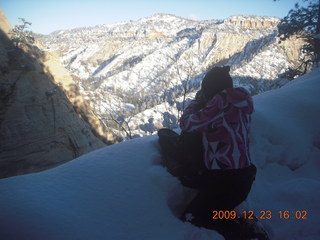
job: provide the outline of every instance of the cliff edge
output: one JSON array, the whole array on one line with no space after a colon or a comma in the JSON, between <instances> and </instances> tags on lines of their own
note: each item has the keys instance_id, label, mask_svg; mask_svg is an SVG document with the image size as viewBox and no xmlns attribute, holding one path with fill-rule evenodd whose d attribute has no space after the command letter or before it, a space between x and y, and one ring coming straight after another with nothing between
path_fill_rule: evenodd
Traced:
<instances>
[{"instance_id":1,"label":"cliff edge","mask_svg":"<svg viewBox=\"0 0 320 240\"><path fill-rule=\"evenodd\" d=\"M69 90L57 81L66 82L69 87L73 81L68 76L67 71L63 72L59 65L58 60L55 65L46 54L34 46L26 46L22 49L14 47L7 36L11 26L0 9L0 50L1 54L0 63L0 178L40 171L49 168L56 166L86 153L105 146L109 142L99 135L83 112L80 107L85 105L74 106L67 95ZM48 64L49 59L51 63L51 69Z\"/></svg>"}]
</instances>

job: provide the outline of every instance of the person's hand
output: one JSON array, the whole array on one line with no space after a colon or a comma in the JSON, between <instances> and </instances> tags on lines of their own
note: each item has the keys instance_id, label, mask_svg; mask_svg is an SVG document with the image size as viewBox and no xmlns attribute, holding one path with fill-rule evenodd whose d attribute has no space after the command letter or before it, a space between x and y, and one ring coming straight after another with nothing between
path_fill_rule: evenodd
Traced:
<instances>
[{"instance_id":1,"label":"person's hand","mask_svg":"<svg viewBox=\"0 0 320 240\"><path fill-rule=\"evenodd\" d=\"M204 105L206 104L206 98L204 94L203 95L203 91L199 90L196 94L195 99L199 104Z\"/></svg>"}]
</instances>

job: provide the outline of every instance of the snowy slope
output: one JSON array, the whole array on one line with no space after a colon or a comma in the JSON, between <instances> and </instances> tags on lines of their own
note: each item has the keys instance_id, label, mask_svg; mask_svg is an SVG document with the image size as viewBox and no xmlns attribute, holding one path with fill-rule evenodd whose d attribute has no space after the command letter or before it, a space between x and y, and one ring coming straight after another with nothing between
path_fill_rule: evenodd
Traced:
<instances>
[{"instance_id":1,"label":"snowy slope","mask_svg":"<svg viewBox=\"0 0 320 240\"><path fill-rule=\"evenodd\" d=\"M90 153L61 166L44 172L0 180L0 239L45 239L64 240L83 239L138 240L223 239L217 232L198 228L186 223L181 222L172 214L181 211L181 202L192 195L181 187L175 178L171 177L158 163L160 157L156 136L150 136L121 143ZM318 124L320 116L320 97L318 93L320 88L319 70L296 80L280 89L260 94L254 98L256 112L253 116L251 155L258 168L258 174L248 201L247 209L255 211L257 217L261 216L260 211L272 211L272 219L260 220L271 228L274 235L272 239L280 240L293 239L313 240L320 238L319 224L320 208L320 163L320 129ZM307 219L280 219L278 211L299 211L307 211ZM290 217L295 215L291 212Z\"/></svg>"}]
</instances>

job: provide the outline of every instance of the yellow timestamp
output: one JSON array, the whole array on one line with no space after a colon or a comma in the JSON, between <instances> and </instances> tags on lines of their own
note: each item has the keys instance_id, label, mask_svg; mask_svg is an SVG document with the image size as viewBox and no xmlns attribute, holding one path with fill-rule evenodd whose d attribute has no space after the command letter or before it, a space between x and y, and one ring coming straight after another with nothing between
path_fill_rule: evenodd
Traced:
<instances>
[{"instance_id":1,"label":"yellow timestamp","mask_svg":"<svg viewBox=\"0 0 320 240\"><path fill-rule=\"evenodd\" d=\"M294 211L284 210L276 211L276 212L269 210L253 211L251 210L243 211L240 213L238 213L234 210L229 211L227 210L216 210L212 211L212 218L213 220L224 219L238 219L242 218L247 219L264 219L268 220L273 218L276 217L278 218L287 220L288 219L299 219L303 220L308 219L308 212L305 210L298 210Z\"/></svg>"}]
</instances>

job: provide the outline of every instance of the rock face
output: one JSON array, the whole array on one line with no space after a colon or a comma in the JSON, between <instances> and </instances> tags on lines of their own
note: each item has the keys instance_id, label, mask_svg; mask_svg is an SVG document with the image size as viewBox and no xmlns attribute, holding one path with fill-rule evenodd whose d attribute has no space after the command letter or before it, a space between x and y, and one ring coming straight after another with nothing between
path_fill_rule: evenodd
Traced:
<instances>
[{"instance_id":1,"label":"rock face","mask_svg":"<svg viewBox=\"0 0 320 240\"><path fill-rule=\"evenodd\" d=\"M286 68L296 60L300 53L301 43L291 39L293 43L287 53L286 45L277 44L277 29L280 19L275 17L249 16L232 16L223 21L212 20L208 21L194 21L173 16L159 14L148 18L144 18L134 22L74 29L62 31L57 31L49 35L41 37L49 49L56 50L61 57L64 65L71 74L79 78L84 85L92 85L96 88L102 87L104 93L107 88L120 88L124 91L128 89L127 80L132 82L129 87L138 91L152 85L160 75L164 78L179 82L180 80L175 71L176 62L179 61L181 66L192 65L195 72L202 73L212 66L226 64L232 65L232 71L247 64L257 55L261 52L269 52L269 59L278 53L282 55L281 59ZM273 70L261 73L262 79L274 80L284 69L276 64ZM254 72L260 72L260 67L247 72L247 77L255 77ZM273 60L279 60L278 56ZM148 80L149 84L143 84ZM183 68L179 71L185 72Z\"/></svg>"},{"instance_id":2,"label":"rock face","mask_svg":"<svg viewBox=\"0 0 320 240\"><path fill-rule=\"evenodd\" d=\"M53 59L51 59L51 69L49 64L40 60L46 58L38 48L29 46L22 50L10 45L5 32L8 30L4 27L0 32L1 34L0 49L5 55L6 60L0 62L0 173L0 177L6 177L43 170L60 164L73 159L83 154L102 147L106 145L98 135L91 124L84 120L85 114L81 115L81 103L78 107L73 106L66 94L68 92L62 83L64 79L67 86L71 86L72 79L68 77L68 72L58 68L59 64L53 64ZM54 77L57 70L59 73ZM2 12L0 15L3 18Z\"/></svg>"},{"instance_id":3,"label":"rock face","mask_svg":"<svg viewBox=\"0 0 320 240\"><path fill-rule=\"evenodd\" d=\"M226 19L224 22L226 24L234 25L238 27L252 29L260 29L273 27L277 26L280 22L280 19L275 17L264 17L250 16L244 15L246 16L240 15L236 15L238 16L232 16Z\"/></svg>"},{"instance_id":4,"label":"rock face","mask_svg":"<svg viewBox=\"0 0 320 240\"><path fill-rule=\"evenodd\" d=\"M1 40L2 44L0 44L0 71L3 71L8 65L8 55L5 47L11 43L8 40L8 34L9 32L12 28L4 13L0 7L0 33L1 31L0 38L0 42Z\"/></svg>"},{"instance_id":5,"label":"rock face","mask_svg":"<svg viewBox=\"0 0 320 240\"><path fill-rule=\"evenodd\" d=\"M44 72L51 76L56 84L58 84L65 93L68 98L72 104L77 113L83 118L92 126L92 130L101 138L102 138L105 143L109 144L115 142L116 140L114 136L109 129L105 127L95 114L91 108L80 93L79 88L74 80L66 69L62 65L59 57L56 53L52 52L45 52L43 58Z\"/></svg>"},{"instance_id":6,"label":"rock face","mask_svg":"<svg viewBox=\"0 0 320 240\"><path fill-rule=\"evenodd\" d=\"M0 28L7 36L8 32L12 29L10 22L9 22L1 8L0 9Z\"/></svg>"}]
</instances>

